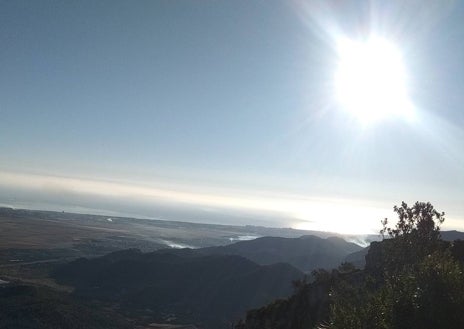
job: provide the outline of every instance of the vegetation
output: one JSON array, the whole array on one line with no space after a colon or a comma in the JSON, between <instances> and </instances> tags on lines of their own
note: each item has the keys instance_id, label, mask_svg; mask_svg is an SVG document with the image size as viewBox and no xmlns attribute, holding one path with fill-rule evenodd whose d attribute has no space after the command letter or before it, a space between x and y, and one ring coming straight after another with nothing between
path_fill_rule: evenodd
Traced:
<instances>
[{"instance_id":1,"label":"vegetation","mask_svg":"<svg viewBox=\"0 0 464 329\"><path fill-rule=\"evenodd\" d=\"M247 309L259 307L275 300L266 306L248 311L246 318L235 325L235 329L341 329L464 328L464 241L458 240L450 242L442 239L440 229L445 214L437 211L430 203L417 202L410 207L406 203L393 207L399 219L393 226L384 218L380 232L384 237L383 242L372 242L366 254L365 268L361 270L346 261L335 270L317 269L308 276L290 264L311 268L311 263L331 264L345 254L360 249L337 238L322 239L308 236L296 239L264 238L238 243L225 247L174 250L168 249L147 253L134 249L125 250L90 259L82 258L66 264L45 261L53 255L48 251L39 249L20 251L9 250L4 257L3 278L12 282L0 284L0 328L124 328L147 325L153 322L168 323L192 323L202 328L230 328L231 321L241 318ZM22 264L20 268L31 270L30 276L23 269L15 277L9 259L12 255L31 262ZM58 286L49 276L50 269L58 282L68 286ZM451 232L453 236L459 237L458 232ZM19 282L9 278L20 277ZM291 264L278 263L285 260Z\"/></svg>"},{"instance_id":2,"label":"vegetation","mask_svg":"<svg viewBox=\"0 0 464 329\"><path fill-rule=\"evenodd\" d=\"M13 284L0 288L0 328L31 329L78 329L82 328L105 329L118 329L133 328L133 324L117 313L109 309L96 305L85 304L74 298L70 295L47 288L20 284Z\"/></svg>"},{"instance_id":3,"label":"vegetation","mask_svg":"<svg viewBox=\"0 0 464 329\"><path fill-rule=\"evenodd\" d=\"M167 250L163 252L143 253L137 250L127 250L109 254L105 256L92 259L79 259L57 269L53 276L60 282L75 287L75 295L86 300L96 300L117 304L123 314L136 318L150 318L152 322L163 323L174 317L177 323L196 323L202 328L230 328L230 322L241 317L248 309L262 306L277 298L288 296L292 293L291 281L302 277L303 273L288 264L276 264L265 266L258 265L242 257L231 255L197 255L194 251L185 249L183 253Z\"/></svg>"},{"instance_id":4,"label":"vegetation","mask_svg":"<svg viewBox=\"0 0 464 329\"><path fill-rule=\"evenodd\" d=\"M389 227L387 218L383 222L382 234L387 233L390 238L376 248L382 258L367 268L373 270L368 278L373 284L362 289L356 298L349 298L351 287L337 291L340 297L336 299L331 307L331 328L464 328L464 278L462 264L452 256L453 245L443 242L440 238L440 226L445 220L444 213L437 212L430 203L417 202L410 208L404 201L400 207L394 207L394 211L398 214L399 220L394 228Z\"/></svg>"},{"instance_id":5,"label":"vegetation","mask_svg":"<svg viewBox=\"0 0 464 329\"><path fill-rule=\"evenodd\" d=\"M416 202L411 208L404 202L399 206L393 207L399 219L394 227L390 227L387 219L383 220L381 233L386 237L382 242L372 243L366 258L366 268L362 272L345 263L333 272L319 271L315 272L314 282L299 284L296 292L291 298L277 302L259 310L250 311L247 315L246 321L239 324L236 329L301 329L306 328L355 329L364 328L368 329L464 328L464 277L463 273L464 245L463 241L445 242L440 239L440 226L445 220L444 213L437 212L430 203ZM295 312L282 312L282 310L299 310ZM315 311L312 305L319 305L319 309Z\"/></svg>"}]
</instances>

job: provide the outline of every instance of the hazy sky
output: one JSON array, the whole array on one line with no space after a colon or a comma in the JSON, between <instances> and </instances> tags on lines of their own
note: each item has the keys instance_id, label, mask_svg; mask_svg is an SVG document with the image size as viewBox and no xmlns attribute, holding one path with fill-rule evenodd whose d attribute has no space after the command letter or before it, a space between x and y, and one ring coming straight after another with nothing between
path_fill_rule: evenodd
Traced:
<instances>
[{"instance_id":1,"label":"hazy sky","mask_svg":"<svg viewBox=\"0 0 464 329\"><path fill-rule=\"evenodd\" d=\"M55 1L2 1L0 7L0 204L19 207L82 211L207 222L266 225L358 232L377 231L384 216L393 217L392 206L401 202L429 201L448 214L447 228L464 228L464 3L457 1L275 1L271 0ZM379 33L395 42L402 53L408 76L409 94L416 110L414 121L391 116L367 125L340 107L334 98L333 79L337 61L335 43L338 35L353 39L370 33Z\"/></svg>"}]
</instances>

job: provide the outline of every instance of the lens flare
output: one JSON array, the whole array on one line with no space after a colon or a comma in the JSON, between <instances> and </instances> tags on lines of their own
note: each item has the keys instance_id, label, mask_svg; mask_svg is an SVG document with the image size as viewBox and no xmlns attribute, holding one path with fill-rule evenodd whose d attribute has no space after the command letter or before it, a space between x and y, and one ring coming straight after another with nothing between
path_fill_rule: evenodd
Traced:
<instances>
[{"instance_id":1,"label":"lens flare","mask_svg":"<svg viewBox=\"0 0 464 329\"><path fill-rule=\"evenodd\" d=\"M335 95L342 108L346 110L364 122L370 122L394 116L406 118L411 118L413 114L413 107L408 94L406 70L400 50L394 44L383 38L373 37L364 42L345 39L341 39L337 42L338 62L335 75Z\"/></svg>"}]
</instances>

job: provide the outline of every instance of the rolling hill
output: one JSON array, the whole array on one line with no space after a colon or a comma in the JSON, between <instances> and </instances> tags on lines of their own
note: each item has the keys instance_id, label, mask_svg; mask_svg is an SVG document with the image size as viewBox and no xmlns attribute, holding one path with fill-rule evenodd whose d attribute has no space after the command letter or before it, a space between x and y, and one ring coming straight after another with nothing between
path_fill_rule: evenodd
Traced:
<instances>
[{"instance_id":1,"label":"rolling hill","mask_svg":"<svg viewBox=\"0 0 464 329\"><path fill-rule=\"evenodd\" d=\"M227 328L231 320L240 318L247 309L262 306L276 298L288 296L292 291L292 281L302 278L303 273L289 264L277 264L262 266L242 257L233 255L200 255L193 253L180 255L175 253L165 252L142 253L137 250L128 250L109 254L102 257L91 259L79 259L61 267L55 272L54 277L60 282L75 286L75 295L85 298L117 303L126 315L149 316L155 321L163 322L168 318L174 318L181 323L194 323L206 328Z\"/></svg>"},{"instance_id":2,"label":"rolling hill","mask_svg":"<svg viewBox=\"0 0 464 329\"><path fill-rule=\"evenodd\" d=\"M320 268L330 269L335 268L343 262L348 255L364 249L356 244L347 242L341 238L337 237L320 238L320 237L308 235L297 238L267 237L258 238L253 240L239 242L225 246L213 247L199 249L197 252L204 254L229 255L236 255L244 257L258 264L267 265L277 263L288 263L304 272L308 272Z\"/></svg>"}]
</instances>

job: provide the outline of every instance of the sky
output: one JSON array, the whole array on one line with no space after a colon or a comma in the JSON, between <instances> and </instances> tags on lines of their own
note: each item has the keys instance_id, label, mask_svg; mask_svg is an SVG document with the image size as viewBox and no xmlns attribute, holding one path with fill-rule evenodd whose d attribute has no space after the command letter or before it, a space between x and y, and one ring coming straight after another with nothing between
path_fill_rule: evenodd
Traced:
<instances>
[{"instance_id":1,"label":"sky","mask_svg":"<svg viewBox=\"0 0 464 329\"><path fill-rule=\"evenodd\" d=\"M288 227L352 233L378 232L383 217L394 218L393 205L405 202L429 201L448 215L443 228L464 230L464 44L464 3L457 1L407 1L264 0L52 1L0 1L0 204L19 208L46 209L210 223ZM348 110L337 100L334 80L340 60L338 40L364 40L375 34L394 43L401 53L407 77L408 98L415 112L411 119L391 114L369 123Z\"/></svg>"}]
</instances>

